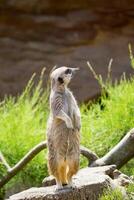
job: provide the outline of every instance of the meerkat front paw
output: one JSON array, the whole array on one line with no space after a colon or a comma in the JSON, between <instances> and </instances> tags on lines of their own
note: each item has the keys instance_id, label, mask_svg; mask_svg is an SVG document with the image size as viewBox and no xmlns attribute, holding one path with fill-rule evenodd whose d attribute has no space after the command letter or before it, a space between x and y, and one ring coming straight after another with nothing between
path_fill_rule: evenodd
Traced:
<instances>
[{"instance_id":1,"label":"meerkat front paw","mask_svg":"<svg viewBox=\"0 0 134 200\"><path fill-rule=\"evenodd\" d=\"M76 117L75 115L75 125L74 126L76 130L80 131L81 127L81 120L79 116Z\"/></svg>"},{"instance_id":2,"label":"meerkat front paw","mask_svg":"<svg viewBox=\"0 0 134 200\"><path fill-rule=\"evenodd\" d=\"M64 189L62 188L64 187L59 186L61 187L57 186L56 187L55 191L57 192Z\"/></svg>"},{"instance_id":3,"label":"meerkat front paw","mask_svg":"<svg viewBox=\"0 0 134 200\"><path fill-rule=\"evenodd\" d=\"M73 129L74 128L72 122L70 118L68 121L67 119L66 125L68 129Z\"/></svg>"},{"instance_id":4,"label":"meerkat front paw","mask_svg":"<svg viewBox=\"0 0 134 200\"><path fill-rule=\"evenodd\" d=\"M56 191L62 190L63 188L63 186L59 184L57 184L56 187Z\"/></svg>"}]
</instances>

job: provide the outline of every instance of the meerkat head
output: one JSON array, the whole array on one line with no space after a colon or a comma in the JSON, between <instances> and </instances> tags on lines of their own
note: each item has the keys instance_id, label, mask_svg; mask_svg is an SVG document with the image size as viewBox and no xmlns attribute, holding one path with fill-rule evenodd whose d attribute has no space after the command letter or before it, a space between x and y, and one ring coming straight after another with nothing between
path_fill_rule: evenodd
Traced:
<instances>
[{"instance_id":1,"label":"meerkat head","mask_svg":"<svg viewBox=\"0 0 134 200\"><path fill-rule=\"evenodd\" d=\"M74 74L78 69L79 71L79 68L71 68L63 66L63 67L58 68L53 71L52 72L50 76L52 82L52 86L53 85L61 87L67 86L70 82Z\"/></svg>"}]
</instances>

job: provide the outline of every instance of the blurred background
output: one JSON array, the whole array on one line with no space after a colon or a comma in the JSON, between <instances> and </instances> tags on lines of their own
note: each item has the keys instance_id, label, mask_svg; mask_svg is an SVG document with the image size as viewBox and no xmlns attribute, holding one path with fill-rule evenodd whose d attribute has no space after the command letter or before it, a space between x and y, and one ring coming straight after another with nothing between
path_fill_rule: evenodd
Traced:
<instances>
[{"instance_id":1,"label":"blurred background","mask_svg":"<svg viewBox=\"0 0 134 200\"><path fill-rule=\"evenodd\" d=\"M110 58L113 58L112 72L113 80L118 79L125 70L128 78L131 72L128 49L128 44L131 43L133 50L134 36L134 0L115 0L111 1L103 0L57 0L59 1L51 0L0 0L0 98L3 99L4 95L8 95L10 94L15 96L21 93L30 78L34 72L37 72L37 79L44 65L46 68L46 74L44 84L45 88L49 72L54 65L60 66L64 65L74 67L80 67L81 71L77 74L72 83L71 86L79 102L85 101L97 97L100 93L100 89L97 83L87 66L86 61L89 60L96 71L98 73L102 74L104 78L106 78L107 68Z\"/></svg>"}]
</instances>

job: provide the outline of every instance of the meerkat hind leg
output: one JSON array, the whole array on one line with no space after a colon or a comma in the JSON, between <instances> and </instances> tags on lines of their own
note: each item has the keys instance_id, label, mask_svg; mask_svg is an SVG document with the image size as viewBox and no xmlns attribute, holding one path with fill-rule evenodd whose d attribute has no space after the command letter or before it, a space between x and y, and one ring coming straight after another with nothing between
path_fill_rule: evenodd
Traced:
<instances>
[{"instance_id":1,"label":"meerkat hind leg","mask_svg":"<svg viewBox=\"0 0 134 200\"><path fill-rule=\"evenodd\" d=\"M62 161L60 161L59 168L59 174L61 182L63 186L67 184L67 165L66 160L62 159Z\"/></svg>"},{"instance_id":2,"label":"meerkat hind leg","mask_svg":"<svg viewBox=\"0 0 134 200\"><path fill-rule=\"evenodd\" d=\"M77 172L79 168L79 161L76 161L72 159L69 159L68 162L68 167L69 167L67 175L68 185L67 187L71 187L71 188L75 187L73 184L72 180L73 174L74 176Z\"/></svg>"},{"instance_id":3,"label":"meerkat hind leg","mask_svg":"<svg viewBox=\"0 0 134 200\"><path fill-rule=\"evenodd\" d=\"M67 165L65 160L64 159L60 159L58 163L57 169L58 173L58 177L56 178L56 182L57 186L56 190L60 190L63 189L63 186L67 185L67 172L66 174L67 170Z\"/></svg>"},{"instance_id":4,"label":"meerkat hind leg","mask_svg":"<svg viewBox=\"0 0 134 200\"><path fill-rule=\"evenodd\" d=\"M56 180L56 191L64 189L63 188L63 187L61 182L57 177Z\"/></svg>"}]
</instances>

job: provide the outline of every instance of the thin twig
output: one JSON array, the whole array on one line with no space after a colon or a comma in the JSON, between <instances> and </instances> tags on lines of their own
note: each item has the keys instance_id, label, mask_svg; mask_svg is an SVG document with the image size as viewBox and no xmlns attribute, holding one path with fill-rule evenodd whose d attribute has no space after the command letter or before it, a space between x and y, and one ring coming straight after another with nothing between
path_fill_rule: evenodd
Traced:
<instances>
[{"instance_id":1,"label":"thin twig","mask_svg":"<svg viewBox=\"0 0 134 200\"><path fill-rule=\"evenodd\" d=\"M107 80L109 84L111 79L111 74L112 70L111 69L113 61L112 57L109 62L108 67Z\"/></svg>"},{"instance_id":2,"label":"thin twig","mask_svg":"<svg viewBox=\"0 0 134 200\"><path fill-rule=\"evenodd\" d=\"M9 170L10 172L11 168L6 160L3 155L1 151L0 152L0 162L2 162L2 163L6 168L8 172Z\"/></svg>"},{"instance_id":3,"label":"thin twig","mask_svg":"<svg viewBox=\"0 0 134 200\"><path fill-rule=\"evenodd\" d=\"M50 71L49 76L51 76L51 73L57 68L56 64Z\"/></svg>"},{"instance_id":4,"label":"thin twig","mask_svg":"<svg viewBox=\"0 0 134 200\"><path fill-rule=\"evenodd\" d=\"M87 61L87 64L91 72L92 72L95 79L98 80L99 78L97 74L93 68L89 61Z\"/></svg>"},{"instance_id":5,"label":"thin twig","mask_svg":"<svg viewBox=\"0 0 134 200\"><path fill-rule=\"evenodd\" d=\"M87 64L90 70L93 74L94 77L98 82L102 89L106 88L105 87L105 83L104 85L101 74L98 75L93 68L89 61L87 61Z\"/></svg>"}]
</instances>

